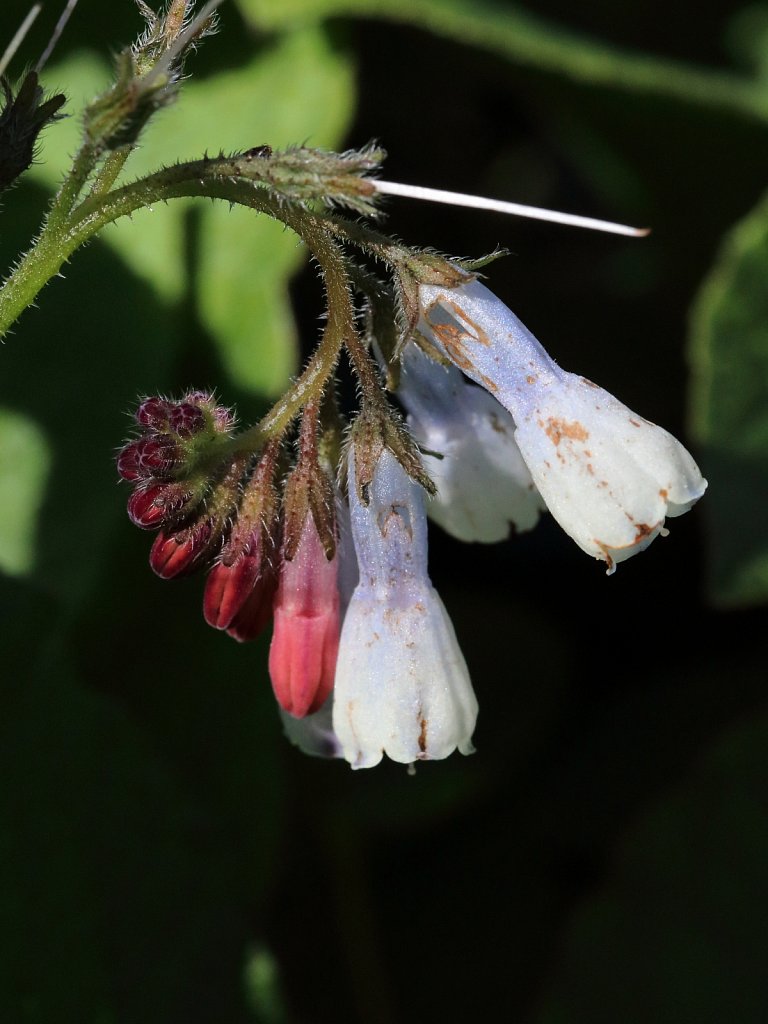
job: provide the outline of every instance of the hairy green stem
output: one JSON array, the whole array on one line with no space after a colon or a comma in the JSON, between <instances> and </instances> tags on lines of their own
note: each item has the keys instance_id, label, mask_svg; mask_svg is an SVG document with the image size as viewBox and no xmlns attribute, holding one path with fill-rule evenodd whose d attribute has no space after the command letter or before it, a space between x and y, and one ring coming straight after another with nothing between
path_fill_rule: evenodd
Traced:
<instances>
[{"instance_id":1,"label":"hairy green stem","mask_svg":"<svg viewBox=\"0 0 768 1024\"><path fill-rule=\"evenodd\" d=\"M55 231L63 229L81 192L87 180L98 160L98 153L93 144L85 142L76 155L71 169L58 193L54 199L45 226L46 230Z\"/></svg>"}]
</instances>

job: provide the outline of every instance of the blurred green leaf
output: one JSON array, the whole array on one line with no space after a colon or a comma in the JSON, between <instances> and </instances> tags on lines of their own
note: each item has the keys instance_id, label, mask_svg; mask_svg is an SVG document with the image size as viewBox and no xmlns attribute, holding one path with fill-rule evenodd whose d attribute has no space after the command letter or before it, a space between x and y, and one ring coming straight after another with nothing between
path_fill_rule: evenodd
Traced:
<instances>
[{"instance_id":1,"label":"blurred green leaf","mask_svg":"<svg viewBox=\"0 0 768 1024\"><path fill-rule=\"evenodd\" d=\"M765 865L768 854L768 820L765 813L765 780L768 769L768 715L764 712L758 719L734 728L693 768L672 794L648 811L622 842L607 884L571 921L542 1009L533 1016L535 1024L678 1024L685 1021L707 1024L737 1021L741 1024L762 1024L768 1017L768 1003L763 952L768 945L768 925L763 912L768 896Z\"/></svg>"},{"instance_id":2,"label":"blurred green leaf","mask_svg":"<svg viewBox=\"0 0 768 1024\"><path fill-rule=\"evenodd\" d=\"M702 69L641 53L630 53L569 30L514 6L501 6L491 0L238 0L239 4L257 27L269 30L304 24L327 17L346 15L381 18L415 25L440 35L499 54L525 66L535 67L582 82L675 97L685 102L741 110L764 119L768 119L768 93L762 84L736 75ZM446 92L445 102L450 103L450 93Z\"/></svg>"},{"instance_id":3,"label":"blurred green leaf","mask_svg":"<svg viewBox=\"0 0 768 1024\"><path fill-rule=\"evenodd\" d=\"M198 295L201 319L218 344L225 367L238 386L271 396L279 395L296 369L297 338L286 285L305 257L296 237L276 222L243 209L228 210L222 203L205 207L200 236ZM342 142L354 110L354 79L351 61L333 46L327 32L317 27L288 34L272 49L261 54L249 68L247 76L241 72L217 76L215 80L191 85L185 101L196 117L190 125L199 148L202 137L196 118L220 128L214 145L241 150L263 144L282 147L306 141L315 146L332 148Z\"/></svg>"},{"instance_id":4,"label":"blurred green leaf","mask_svg":"<svg viewBox=\"0 0 768 1024\"><path fill-rule=\"evenodd\" d=\"M244 984L247 1002L262 1024L280 1024L287 1019L280 990L279 966L270 952L265 947L257 947L247 952L244 970Z\"/></svg>"},{"instance_id":5,"label":"blurred green leaf","mask_svg":"<svg viewBox=\"0 0 768 1024\"><path fill-rule=\"evenodd\" d=\"M724 604L744 604L768 599L768 536L765 530L765 509L768 504L768 282L768 197L729 234L693 308L691 353L695 372L693 398L694 430L704 450L704 470L711 484L703 506L709 522L710 589L714 599Z\"/></svg>"},{"instance_id":6,"label":"blurred green leaf","mask_svg":"<svg viewBox=\"0 0 768 1024\"><path fill-rule=\"evenodd\" d=\"M203 152L236 151L263 144L281 147L306 141L313 145L332 148L340 144L354 111L354 75L352 62L321 26L286 33L242 67L186 84L179 102L161 115L127 166L128 175L137 176L177 160L198 158ZM295 237L267 219L245 210L230 211L221 204L207 204L201 213L197 252L191 254L199 277L197 298L199 317L218 347L225 368L239 388L270 396L279 394L296 368L297 338L287 290L289 280L304 259ZM106 229L102 237L165 302L181 300L186 284L183 216L192 203L186 200L135 213L131 224L119 223ZM109 72L105 63L88 53L82 53L51 71L51 79L64 84L71 99L69 109L76 112L106 83ZM46 136L43 162L34 166L32 176L52 187L61 179L79 138L79 119L74 116Z\"/></svg>"},{"instance_id":7,"label":"blurred green leaf","mask_svg":"<svg viewBox=\"0 0 768 1024\"><path fill-rule=\"evenodd\" d=\"M35 561L35 543L38 516L50 467L50 450L44 434L36 422L29 417L8 409L0 408L0 568L9 574L20 575L29 571Z\"/></svg>"},{"instance_id":8,"label":"blurred green leaf","mask_svg":"<svg viewBox=\"0 0 768 1024\"><path fill-rule=\"evenodd\" d=\"M74 1021L112 1022L224 1021L238 1024L253 1019L246 1008L248 942L256 941L247 914L264 900L274 868L284 796L276 760L279 727L263 665L262 645L235 645L191 617L190 597L199 611L199 580L169 604L165 583L152 588L146 569L123 544L116 544L110 562L101 561L104 579L121 585L94 587L92 604L73 630L67 601L56 602L24 581L8 581L0 592L2 684L0 704L0 1019L28 1024ZM191 638L197 642L193 670L185 658Z\"/></svg>"}]
</instances>

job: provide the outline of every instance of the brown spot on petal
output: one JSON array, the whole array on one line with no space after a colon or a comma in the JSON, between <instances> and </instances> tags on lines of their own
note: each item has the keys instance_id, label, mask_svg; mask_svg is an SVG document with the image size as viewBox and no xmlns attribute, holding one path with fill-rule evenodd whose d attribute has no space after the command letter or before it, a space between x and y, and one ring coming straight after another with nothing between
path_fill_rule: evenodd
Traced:
<instances>
[{"instance_id":1,"label":"brown spot on petal","mask_svg":"<svg viewBox=\"0 0 768 1024\"><path fill-rule=\"evenodd\" d=\"M484 375L480 374L480 381L485 388L490 392L496 392L498 389L495 383L491 379Z\"/></svg>"},{"instance_id":2,"label":"brown spot on petal","mask_svg":"<svg viewBox=\"0 0 768 1024\"><path fill-rule=\"evenodd\" d=\"M570 422L560 419L549 417L545 428L545 432L555 446L559 445L563 438L570 440L581 441L586 441L590 434L583 425L577 421Z\"/></svg>"},{"instance_id":3,"label":"brown spot on petal","mask_svg":"<svg viewBox=\"0 0 768 1024\"><path fill-rule=\"evenodd\" d=\"M450 359L461 369L468 373L474 370L474 365L462 345L462 340L467 336L454 324L436 324L429 322L434 334L443 346Z\"/></svg>"},{"instance_id":4,"label":"brown spot on petal","mask_svg":"<svg viewBox=\"0 0 768 1024\"><path fill-rule=\"evenodd\" d=\"M490 347L490 341L485 331L477 324L471 320L457 303L452 300L444 301L445 306L450 308L454 313L458 321L466 325L472 341L476 341L486 347Z\"/></svg>"},{"instance_id":5,"label":"brown spot on petal","mask_svg":"<svg viewBox=\"0 0 768 1024\"><path fill-rule=\"evenodd\" d=\"M474 365L466 347L472 343L490 347L490 340L487 334L479 325L472 321L455 301L446 299L434 302L426 312L426 319L438 341L442 344L451 360L461 369L468 373L474 370ZM458 323L434 323L435 308L441 304L444 309L452 313ZM496 387L484 377L483 384L488 390L495 391Z\"/></svg>"},{"instance_id":6,"label":"brown spot on petal","mask_svg":"<svg viewBox=\"0 0 768 1024\"><path fill-rule=\"evenodd\" d=\"M400 527L402 527L411 539L413 538L413 531L407 507L394 503L387 509L383 509L378 515L378 524L382 537L386 538L389 528L393 521Z\"/></svg>"},{"instance_id":7,"label":"brown spot on petal","mask_svg":"<svg viewBox=\"0 0 768 1024\"><path fill-rule=\"evenodd\" d=\"M641 423L631 417L629 419L629 423L637 428L641 428Z\"/></svg>"},{"instance_id":8,"label":"brown spot on petal","mask_svg":"<svg viewBox=\"0 0 768 1024\"><path fill-rule=\"evenodd\" d=\"M525 377L527 383L533 385L538 379L537 375L531 374L530 374Z\"/></svg>"},{"instance_id":9,"label":"brown spot on petal","mask_svg":"<svg viewBox=\"0 0 768 1024\"><path fill-rule=\"evenodd\" d=\"M425 718L421 718L420 725L420 733L418 739L418 743L419 749L422 754L426 754L427 744L427 721Z\"/></svg>"},{"instance_id":10,"label":"brown spot on petal","mask_svg":"<svg viewBox=\"0 0 768 1024\"><path fill-rule=\"evenodd\" d=\"M585 377L582 377L581 379L583 383L593 388L598 388L599 386L590 380Z\"/></svg>"},{"instance_id":11,"label":"brown spot on petal","mask_svg":"<svg viewBox=\"0 0 768 1024\"><path fill-rule=\"evenodd\" d=\"M647 524L642 523L640 524L636 524L636 528L635 543L639 543L653 533L655 526L651 526Z\"/></svg>"},{"instance_id":12,"label":"brown spot on petal","mask_svg":"<svg viewBox=\"0 0 768 1024\"><path fill-rule=\"evenodd\" d=\"M667 501L668 497L668 490L663 488L659 490L659 494L661 498L665 501Z\"/></svg>"}]
</instances>

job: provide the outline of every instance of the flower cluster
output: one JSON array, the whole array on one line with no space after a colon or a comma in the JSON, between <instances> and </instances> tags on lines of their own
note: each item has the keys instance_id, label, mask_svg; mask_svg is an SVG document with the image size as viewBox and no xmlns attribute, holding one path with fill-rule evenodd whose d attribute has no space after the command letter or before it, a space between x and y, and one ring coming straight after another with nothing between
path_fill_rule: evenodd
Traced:
<instances>
[{"instance_id":1,"label":"flower cluster","mask_svg":"<svg viewBox=\"0 0 768 1024\"><path fill-rule=\"evenodd\" d=\"M706 484L688 452L668 432L641 418L593 383L559 368L517 318L470 274L462 272L446 283L428 279L417 284L418 310L410 340L388 346L370 329L372 353L356 352L358 376L369 391L358 416L347 428L330 389L296 406L301 418L291 465L286 421L271 431L261 425L235 437L233 416L205 392L190 392L177 402L147 398L135 414L142 431L118 456L119 473L136 486L128 504L129 516L140 527L160 529L149 558L154 571L166 578L208 566L203 612L208 623L241 641L255 637L274 619L268 669L289 737L307 753L346 759L355 768L374 766L384 757L406 764L470 751L479 706L449 617L427 574L427 515L460 540L490 542L533 528L546 508L583 550L606 563L608 571L665 532L665 518L682 514L703 494ZM403 423L383 396L373 356L384 371L406 415Z\"/></svg>"}]
</instances>

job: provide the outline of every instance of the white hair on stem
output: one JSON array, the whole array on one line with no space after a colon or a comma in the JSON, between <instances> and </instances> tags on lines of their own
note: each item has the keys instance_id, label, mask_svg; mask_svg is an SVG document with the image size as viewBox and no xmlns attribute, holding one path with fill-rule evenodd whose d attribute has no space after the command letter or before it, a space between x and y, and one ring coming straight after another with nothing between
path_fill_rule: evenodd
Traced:
<instances>
[{"instance_id":1,"label":"white hair on stem","mask_svg":"<svg viewBox=\"0 0 768 1024\"><path fill-rule=\"evenodd\" d=\"M4 73L9 65L19 47L23 41L42 8L42 4L37 3L32 6L0 58L0 76Z\"/></svg>"},{"instance_id":2,"label":"white hair on stem","mask_svg":"<svg viewBox=\"0 0 768 1024\"><path fill-rule=\"evenodd\" d=\"M39 73L44 67L52 53L67 24L74 9L77 4L78 0L67 0L65 8L58 20L51 37L43 53L39 59L35 67L35 71Z\"/></svg>"},{"instance_id":3,"label":"white hair on stem","mask_svg":"<svg viewBox=\"0 0 768 1024\"><path fill-rule=\"evenodd\" d=\"M379 180L371 182L376 191L386 194L421 200L515 215L554 223L634 237L644 237L650 233L650 228L639 228L598 219L511 202L419 186L415 186Z\"/></svg>"}]
</instances>

